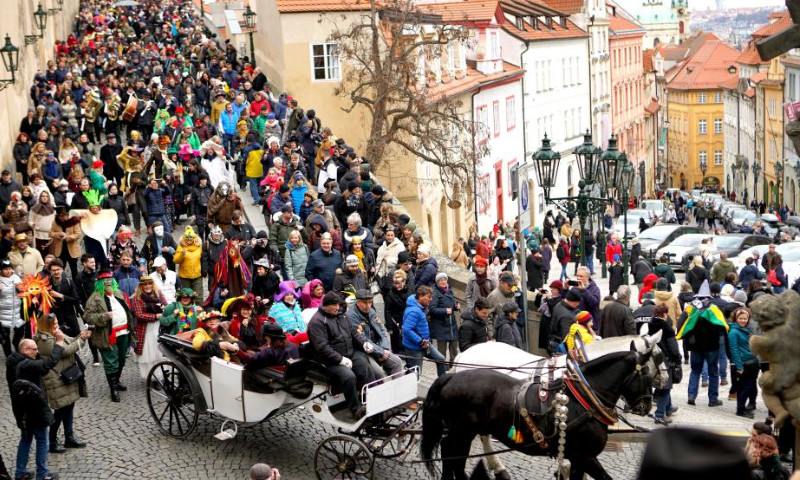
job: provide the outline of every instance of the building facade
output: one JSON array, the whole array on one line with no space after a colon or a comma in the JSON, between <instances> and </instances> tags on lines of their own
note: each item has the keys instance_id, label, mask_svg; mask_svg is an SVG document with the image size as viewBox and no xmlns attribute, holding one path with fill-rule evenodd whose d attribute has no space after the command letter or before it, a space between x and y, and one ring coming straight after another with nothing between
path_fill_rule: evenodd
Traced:
<instances>
[{"instance_id":1,"label":"building facade","mask_svg":"<svg viewBox=\"0 0 800 480\"><path fill-rule=\"evenodd\" d=\"M796 112L800 107L800 60L800 52L794 49L780 59L784 68L783 111L784 134L783 139L783 157L785 161L785 170L789 187L785 196L785 201L795 212L800 211L800 187L798 183L800 179L800 158L791 141L786 134L786 125L792 121L797 121Z\"/></svg>"},{"instance_id":2,"label":"building facade","mask_svg":"<svg viewBox=\"0 0 800 480\"><path fill-rule=\"evenodd\" d=\"M652 48L660 44L680 44L690 36L691 11L687 0L616 0L616 3L623 7L630 15L630 19L634 20L646 30L643 41L643 48L647 49Z\"/></svg>"}]
</instances>

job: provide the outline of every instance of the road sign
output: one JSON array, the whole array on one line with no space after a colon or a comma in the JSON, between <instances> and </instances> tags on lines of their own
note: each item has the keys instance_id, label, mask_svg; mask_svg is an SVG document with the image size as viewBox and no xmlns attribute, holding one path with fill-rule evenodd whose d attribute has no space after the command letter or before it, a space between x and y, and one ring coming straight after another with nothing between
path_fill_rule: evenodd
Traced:
<instances>
[{"instance_id":1,"label":"road sign","mask_svg":"<svg viewBox=\"0 0 800 480\"><path fill-rule=\"evenodd\" d=\"M530 210L531 206L529 185L528 180L528 169L526 165L521 165L517 167L518 176L517 176L519 197L518 200L518 208L520 229L524 230L529 228L531 224L531 217Z\"/></svg>"}]
</instances>

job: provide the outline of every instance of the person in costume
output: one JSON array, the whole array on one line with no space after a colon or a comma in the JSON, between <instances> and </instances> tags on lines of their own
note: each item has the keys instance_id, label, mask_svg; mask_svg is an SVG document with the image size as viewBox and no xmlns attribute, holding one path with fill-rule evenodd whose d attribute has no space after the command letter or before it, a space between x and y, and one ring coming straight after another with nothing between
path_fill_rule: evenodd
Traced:
<instances>
[{"instance_id":1,"label":"person in costume","mask_svg":"<svg viewBox=\"0 0 800 480\"><path fill-rule=\"evenodd\" d=\"M142 378L146 379L149 372L158 359L162 356L158 350L158 339L160 320L167 302L163 294L159 291L151 277L145 276L140 279L134 294L130 299L132 312L136 321L135 330L135 336L137 340L134 351L138 357L139 372Z\"/></svg>"},{"instance_id":2,"label":"person in costume","mask_svg":"<svg viewBox=\"0 0 800 480\"><path fill-rule=\"evenodd\" d=\"M188 123L184 123L181 127L176 127L176 131L181 132L176 135L172 145L180 151L187 146L194 150L199 150L201 147L201 143L197 134L193 131L191 119L188 117L184 117Z\"/></svg>"},{"instance_id":3,"label":"person in costume","mask_svg":"<svg viewBox=\"0 0 800 480\"><path fill-rule=\"evenodd\" d=\"M202 157L200 163L203 170L207 172L209 176L209 182L214 190L218 187L220 183L224 181L231 185L236 182L235 172L233 168L228 168L228 163L225 157L225 150L219 142L219 137L215 136L212 139L205 142L201 145L200 152Z\"/></svg>"},{"instance_id":4,"label":"person in costume","mask_svg":"<svg viewBox=\"0 0 800 480\"><path fill-rule=\"evenodd\" d=\"M222 314L230 317L230 323L229 330L231 334L245 344L248 350L255 350L263 344L263 338L260 331L260 325L256 317L254 310L254 297L249 294L241 297L231 298L223 304L221 311Z\"/></svg>"},{"instance_id":5,"label":"person in costume","mask_svg":"<svg viewBox=\"0 0 800 480\"><path fill-rule=\"evenodd\" d=\"M271 267L267 258L262 258L254 261L255 275L253 275L251 284L249 290L255 297L255 301L259 315L269 310L274 295L278 294L281 281L280 278Z\"/></svg>"},{"instance_id":6,"label":"person in costume","mask_svg":"<svg viewBox=\"0 0 800 480\"><path fill-rule=\"evenodd\" d=\"M170 115L167 109L159 109L156 114L155 118L154 127L154 132L160 135L164 135L166 127L169 125Z\"/></svg>"},{"instance_id":7,"label":"person in costume","mask_svg":"<svg viewBox=\"0 0 800 480\"><path fill-rule=\"evenodd\" d=\"M168 269L166 259L162 256L157 256L152 265L154 269L150 274L159 291L163 294L168 304L173 303L176 299L177 273Z\"/></svg>"},{"instance_id":8,"label":"person in costume","mask_svg":"<svg viewBox=\"0 0 800 480\"><path fill-rule=\"evenodd\" d=\"M203 245L203 277L208 277L208 284L209 292L213 288L215 281L213 273L217 262L221 256L221 252L227 248L227 240L224 235L221 228L217 224L210 227L208 238L207 238Z\"/></svg>"},{"instance_id":9,"label":"person in costume","mask_svg":"<svg viewBox=\"0 0 800 480\"><path fill-rule=\"evenodd\" d=\"M55 300L51 293L51 287L49 277L43 274L38 273L24 276L21 282L16 285L17 295L22 301L22 319L29 324L24 332L26 338L31 338L36 333L37 325L37 321L50 315L55 304Z\"/></svg>"},{"instance_id":10,"label":"person in costume","mask_svg":"<svg viewBox=\"0 0 800 480\"><path fill-rule=\"evenodd\" d=\"M231 354L235 355L240 349L239 341L228 332L224 327L220 326L220 322L223 316L219 311L212 310L201 312L198 317L198 327L194 332L192 343L195 350L228 361L234 361L238 362L238 357L231 357Z\"/></svg>"},{"instance_id":11,"label":"person in costume","mask_svg":"<svg viewBox=\"0 0 800 480\"><path fill-rule=\"evenodd\" d=\"M689 352L691 370L688 387L688 404L694 405L697 397L700 378L704 363L708 364L709 386L708 390L709 400L709 406L719 406L723 403L718 399L719 389L719 363L720 339L727 340L729 327L722 312L717 305L713 304L707 279L701 286L693 301L685 309L678 322L680 326L676 339L684 341L683 346L685 351Z\"/></svg>"},{"instance_id":12,"label":"person in costume","mask_svg":"<svg viewBox=\"0 0 800 480\"><path fill-rule=\"evenodd\" d=\"M288 280L280 283L279 287L279 291L274 297L275 302L269 311L268 316L272 319L286 331L290 335L294 336L298 334L305 333L307 329L307 325L303 317L299 300L300 296L300 290L296 281Z\"/></svg>"},{"instance_id":13,"label":"person in costume","mask_svg":"<svg viewBox=\"0 0 800 480\"><path fill-rule=\"evenodd\" d=\"M133 332L133 313L131 312L129 298L119 288L109 269L104 267L98 274L94 292L87 300L83 317L85 322L96 327L92 334L90 341L100 352L103 360L103 365L113 402L120 402L119 391L126 391L127 387L119 381L126 362L126 356Z\"/></svg>"},{"instance_id":14,"label":"person in costume","mask_svg":"<svg viewBox=\"0 0 800 480\"><path fill-rule=\"evenodd\" d=\"M99 160L95 160L92 164L92 169L89 171L88 176L90 183L92 189L99 191L102 195L106 195L108 191L107 186L113 182L106 179L103 174L104 166L103 162Z\"/></svg>"},{"instance_id":15,"label":"person in costume","mask_svg":"<svg viewBox=\"0 0 800 480\"><path fill-rule=\"evenodd\" d=\"M188 226L180 239L179 244L175 252L173 260L175 264L179 264L178 274L182 286L190 288L197 293L198 296L202 296L203 291L202 270L202 243L200 237L196 235L192 227Z\"/></svg>"},{"instance_id":16,"label":"person in costume","mask_svg":"<svg viewBox=\"0 0 800 480\"><path fill-rule=\"evenodd\" d=\"M196 293L189 288L181 288L177 294L177 300L166 307L160 320L161 326L167 328L169 334L174 335L195 330L197 327L199 313L202 311L202 307L196 303L198 297Z\"/></svg>"},{"instance_id":17,"label":"person in costume","mask_svg":"<svg viewBox=\"0 0 800 480\"><path fill-rule=\"evenodd\" d=\"M84 244L86 253L91 253L102 266L109 266L109 261L108 254L106 250L108 241L114 233L118 219L116 211L112 209L101 209L103 197L97 190L88 190L75 195L82 195L88 203L88 210L72 209L81 219L81 229L84 234Z\"/></svg>"},{"instance_id":18,"label":"person in costume","mask_svg":"<svg viewBox=\"0 0 800 480\"><path fill-rule=\"evenodd\" d=\"M237 210L244 211L244 207L242 201L234 191L234 188L226 180L219 183L211 197L208 204L207 216L208 222L220 226L223 232L227 232L230 228L232 224L233 212Z\"/></svg>"},{"instance_id":19,"label":"person in costume","mask_svg":"<svg viewBox=\"0 0 800 480\"><path fill-rule=\"evenodd\" d=\"M143 170L148 179L153 178L161 178L164 172L164 163L168 156L167 145L169 145L170 141L169 137L161 135L156 142L156 147L152 152L149 158L145 164Z\"/></svg>"},{"instance_id":20,"label":"person in costume","mask_svg":"<svg viewBox=\"0 0 800 480\"><path fill-rule=\"evenodd\" d=\"M134 239L132 230L127 225L123 225L118 228L116 237L109 249L109 254L108 256L111 270L114 270L120 266L120 258L123 251L128 250L132 253L134 265L138 266L140 263L140 259L139 250Z\"/></svg>"},{"instance_id":21,"label":"person in costume","mask_svg":"<svg viewBox=\"0 0 800 480\"><path fill-rule=\"evenodd\" d=\"M247 264L248 259L252 257L252 247L246 244L241 241L241 234L238 234L229 240L226 249L221 252L220 257L214 268L214 273L215 283L210 291L209 295L204 303L205 308L209 306L213 300L213 293L221 282L227 286L228 294L228 298L232 298L244 295L252 279L252 275Z\"/></svg>"},{"instance_id":22,"label":"person in costume","mask_svg":"<svg viewBox=\"0 0 800 480\"><path fill-rule=\"evenodd\" d=\"M143 152L144 148L136 144L130 146L126 146L123 150L117 157L118 162L122 168L124 173L124 177L122 183L122 190L126 192L132 183L131 178L134 174L139 174L143 172L144 168L144 162L141 153Z\"/></svg>"},{"instance_id":23,"label":"person in costume","mask_svg":"<svg viewBox=\"0 0 800 480\"><path fill-rule=\"evenodd\" d=\"M299 359L299 350L297 345L288 340L288 336L279 325L270 323L265 323L262 328L262 336L267 344L261 346L257 352L251 353L240 349L237 353L237 357L245 364L248 370L252 370L261 368L285 365L289 359Z\"/></svg>"},{"instance_id":24,"label":"person in costume","mask_svg":"<svg viewBox=\"0 0 800 480\"><path fill-rule=\"evenodd\" d=\"M171 234L165 232L163 222L157 221L152 225L153 233L147 236L141 251L141 255L146 265L146 269L152 271L153 267L153 263L157 257L161 256L165 258L169 269L175 271L175 265L173 258L178 246Z\"/></svg>"}]
</instances>

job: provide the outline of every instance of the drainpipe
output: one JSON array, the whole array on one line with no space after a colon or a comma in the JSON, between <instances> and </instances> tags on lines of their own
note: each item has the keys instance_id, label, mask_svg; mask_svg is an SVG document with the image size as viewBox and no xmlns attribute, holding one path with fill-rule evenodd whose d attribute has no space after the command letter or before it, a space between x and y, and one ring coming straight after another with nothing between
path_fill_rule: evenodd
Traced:
<instances>
[{"instance_id":1,"label":"drainpipe","mask_svg":"<svg viewBox=\"0 0 800 480\"><path fill-rule=\"evenodd\" d=\"M522 109L523 129L523 141L524 155L527 157L528 152L527 147L527 127L526 123L525 116L526 109L524 105L525 99L525 88L526 76L523 72L523 78L521 83L522 93L521 105ZM520 67L525 70L523 61L524 55L529 49L530 43L525 41L525 48L520 54ZM528 159L524 157L521 163L525 163Z\"/></svg>"},{"instance_id":2,"label":"drainpipe","mask_svg":"<svg viewBox=\"0 0 800 480\"><path fill-rule=\"evenodd\" d=\"M476 141L475 129L473 127L472 136L473 164L473 194L475 198L473 202L474 206L474 219L476 232L479 232L478 227L479 226L478 219L478 207L477 203L478 199L477 170L477 164ZM480 91L480 89L471 95L471 115L474 115L475 109L474 104L475 106L474 98Z\"/></svg>"}]
</instances>

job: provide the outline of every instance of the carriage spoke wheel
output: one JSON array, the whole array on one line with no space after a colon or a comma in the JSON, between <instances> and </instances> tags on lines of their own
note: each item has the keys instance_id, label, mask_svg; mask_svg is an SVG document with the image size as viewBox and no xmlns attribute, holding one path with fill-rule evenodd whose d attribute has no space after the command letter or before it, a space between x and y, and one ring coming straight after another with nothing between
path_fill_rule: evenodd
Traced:
<instances>
[{"instance_id":1,"label":"carriage spoke wheel","mask_svg":"<svg viewBox=\"0 0 800 480\"><path fill-rule=\"evenodd\" d=\"M198 423L199 412L195 406L190 384L185 376L174 363L167 361L155 365L148 374L146 387L148 405L151 415L162 432L170 437L181 438L188 436L196 427Z\"/></svg>"},{"instance_id":2,"label":"carriage spoke wheel","mask_svg":"<svg viewBox=\"0 0 800 480\"><path fill-rule=\"evenodd\" d=\"M317 480L324 480L341 479L354 480L371 479L374 459L368 447L361 441L349 436L340 435L329 437L319 444L314 457L314 466Z\"/></svg>"},{"instance_id":3,"label":"carriage spoke wheel","mask_svg":"<svg viewBox=\"0 0 800 480\"><path fill-rule=\"evenodd\" d=\"M408 413L400 413L392 416L385 422L377 426L365 428L364 433L358 436L370 449L376 456L389 459L399 457L408 451L414 443L416 435L404 430L410 426L406 424L408 417Z\"/></svg>"}]
</instances>

